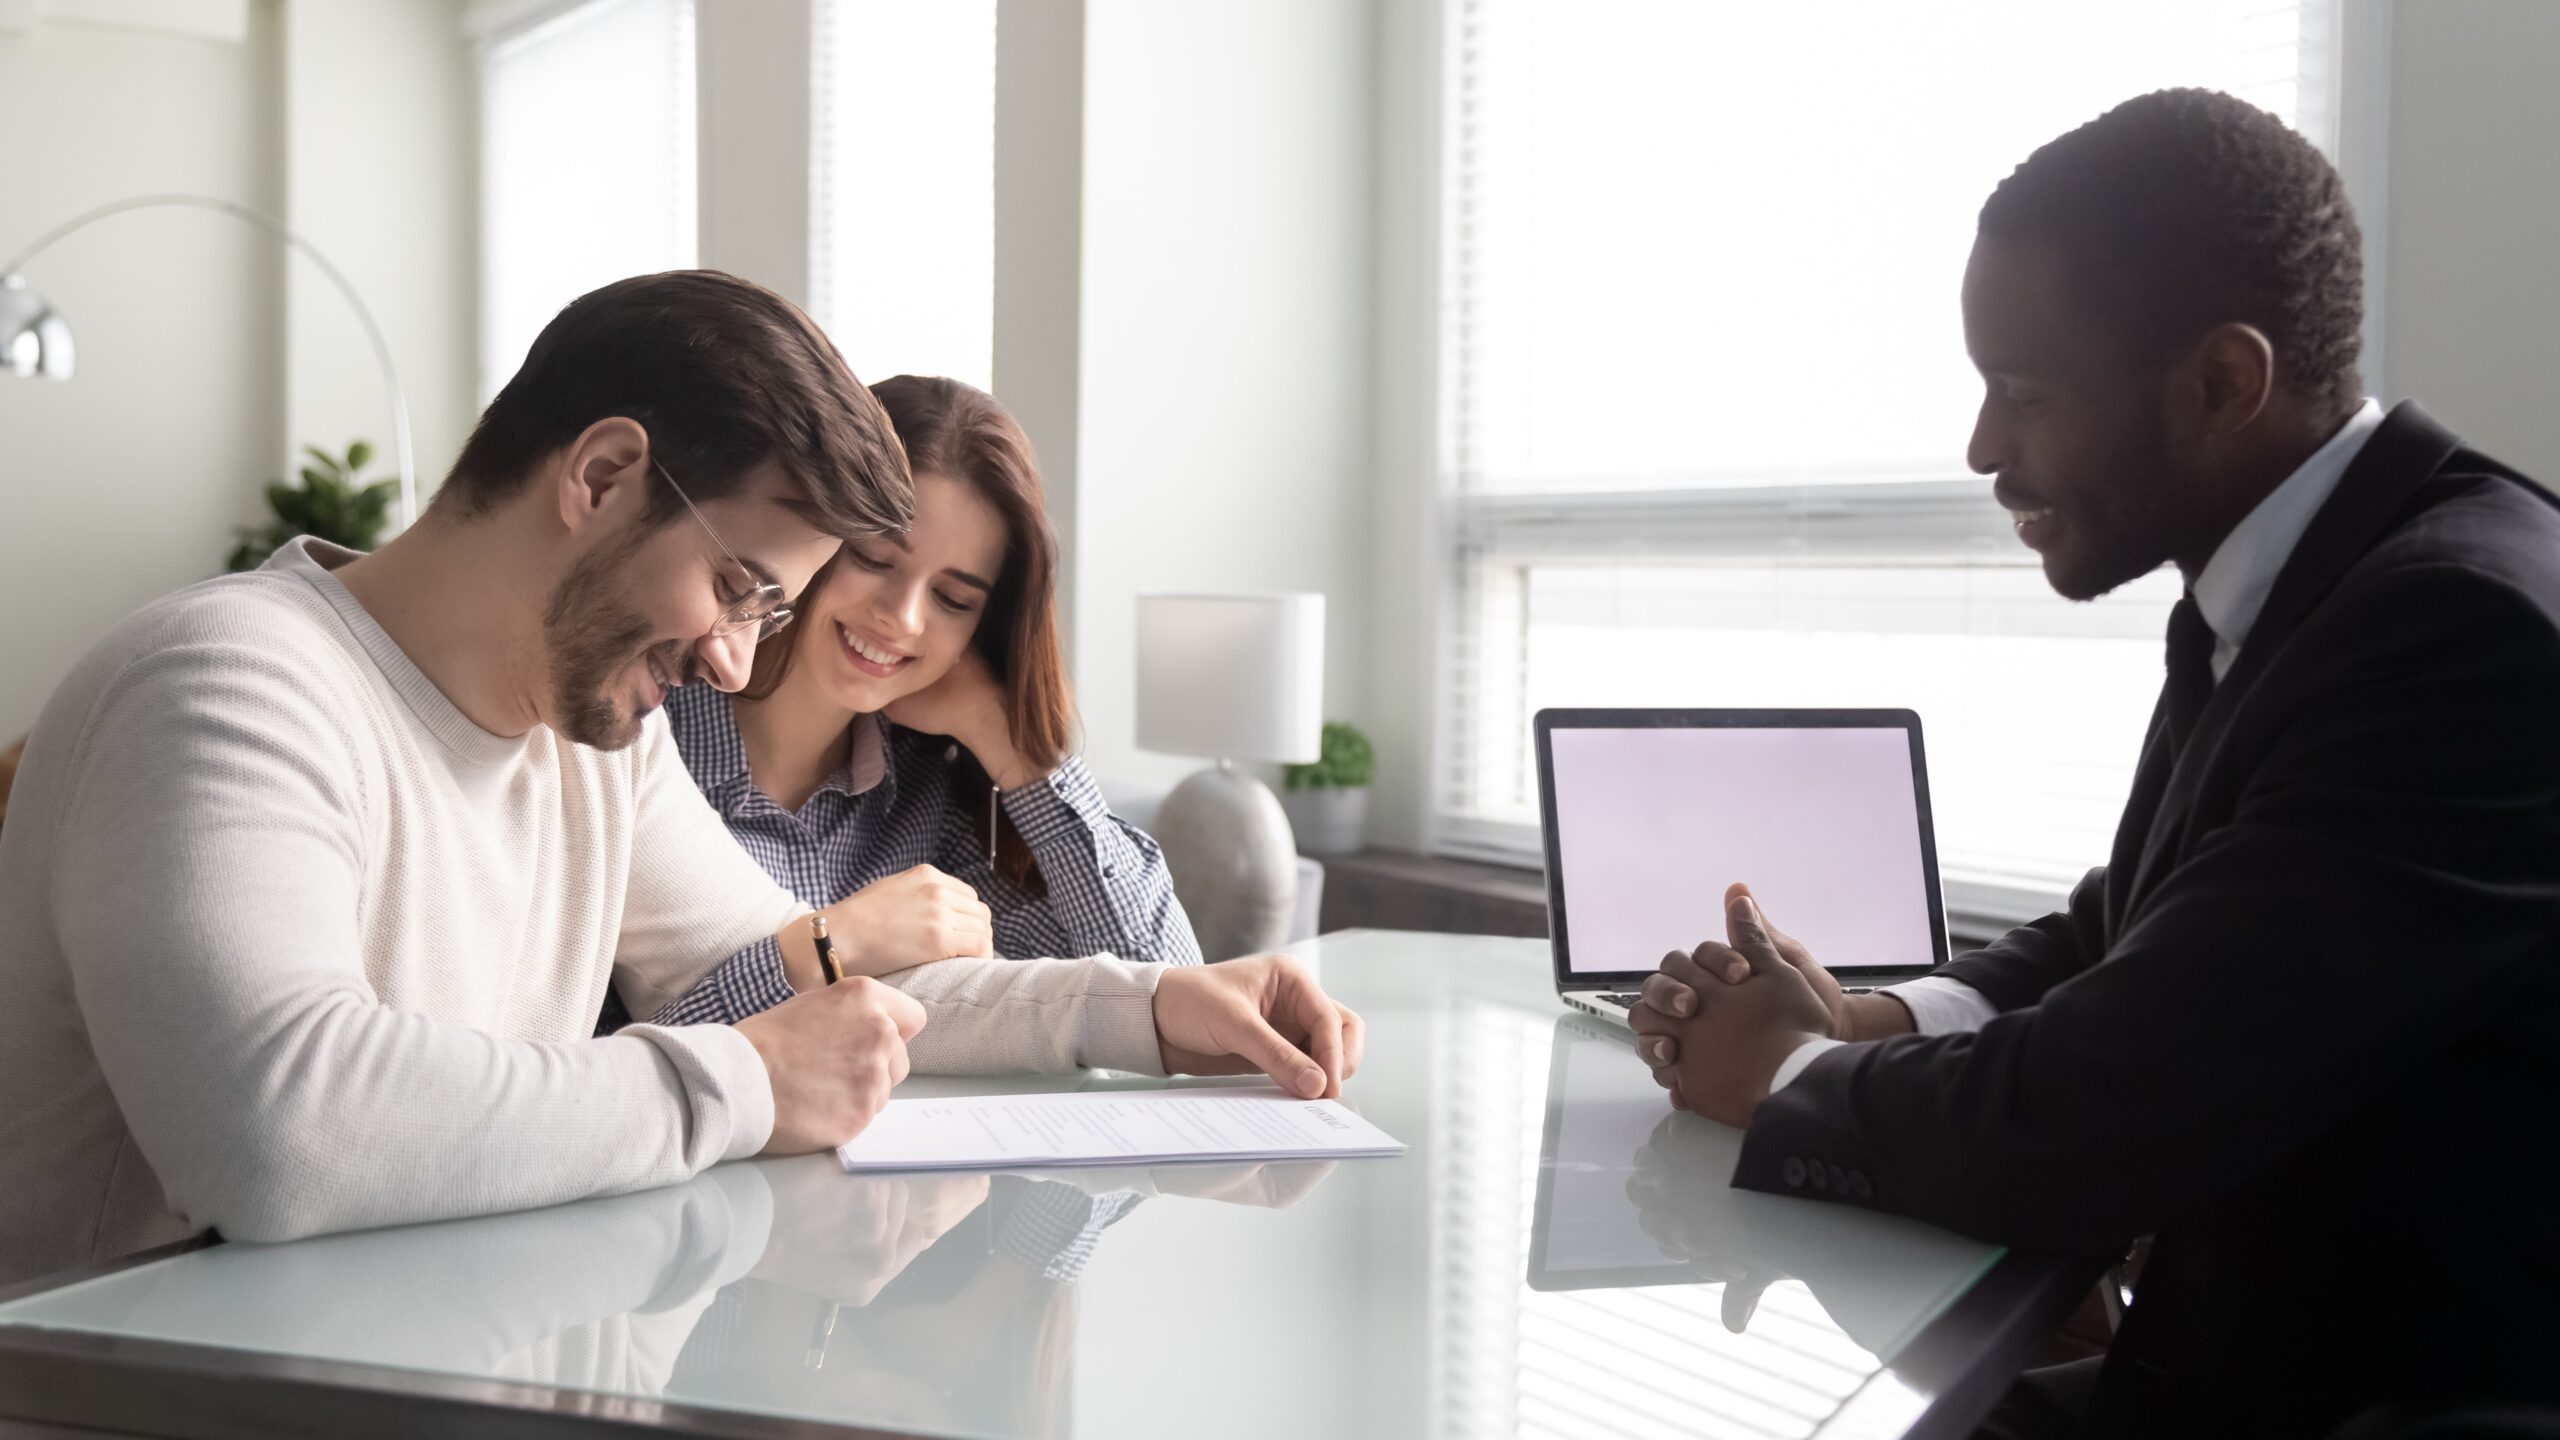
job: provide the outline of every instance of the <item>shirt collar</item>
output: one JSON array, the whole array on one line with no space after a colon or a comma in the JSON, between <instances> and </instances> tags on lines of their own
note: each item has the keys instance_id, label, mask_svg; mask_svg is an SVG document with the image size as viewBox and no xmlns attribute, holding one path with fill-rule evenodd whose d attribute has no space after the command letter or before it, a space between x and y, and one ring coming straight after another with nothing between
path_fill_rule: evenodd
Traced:
<instances>
[{"instance_id":1,"label":"shirt collar","mask_svg":"<svg viewBox=\"0 0 2560 1440\"><path fill-rule=\"evenodd\" d=\"M427 676L333 573L361 553L304 534L288 542L272 554L260 569L297 576L317 590L336 611L349 633L422 726L458 758L478 765L508 764L526 752L535 731L512 737L493 735L468 716Z\"/></svg>"},{"instance_id":2,"label":"shirt collar","mask_svg":"<svg viewBox=\"0 0 2560 1440\"><path fill-rule=\"evenodd\" d=\"M2384 412L2378 401L2368 398L2340 429L2242 520L2218 547L2190 587L2202 616L2222 647L2236 652L2245 642L2287 560L2357 454L2383 422Z\"/></svg>"},{"instance_id":3,"label":"shirt collar","mask_svg":"<svg viewBox=\"0 0 2560 1440\"><path fill-rule=\"evenodd\" d=\"M742 737L735 718L733 697L706 685L681 687L671 694L665 706L679 752L698 786L708 794L740 799L753 788ZM819 794L831 790L859 796L880 785L888 772L886 748L879 716L861 713L853 720L851 753L846 766L820 786Z\"/></svg>"}]
</instances>

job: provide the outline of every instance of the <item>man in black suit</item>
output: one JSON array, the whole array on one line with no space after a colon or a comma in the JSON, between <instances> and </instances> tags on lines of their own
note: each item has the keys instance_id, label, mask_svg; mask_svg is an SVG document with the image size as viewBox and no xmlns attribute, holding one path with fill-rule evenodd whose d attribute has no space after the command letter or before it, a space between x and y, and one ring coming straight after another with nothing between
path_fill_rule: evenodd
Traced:
<instances>
[{"instance_id":1,"label":"man in black suit","mask_svg":"<svg viewBox=\"0 0 2560 1440\"><path fill-rule=\"evenodd\" d=\"M2005 1244L2119 1254L2133 1236L2157 1235L2135 1299L2102 1366L2020 1387L2002 1413L2009 1433L2322 1435L2367 1407L2560 1394L2560 1147L2552 1143L2560 1068L2560 508L2407 403L2388 413L2360 397L2360 236L2333 168L2275 118L2219 93L2171 90L2135 99L2037 150L1986 202L1962 294L1967 345L1987 385L1969 454L2062 595L2088 599L2171 562L2190 587L2169 624L2168 673L2110 858L2054 913L1897 991L1848 995L1737 886L1727 896L1730 941L1667 957L1636 1010L1637 1044L1676 1104L1749 1129L1735 1185L1902 1212Z\"/></svg>"}]
</instances>

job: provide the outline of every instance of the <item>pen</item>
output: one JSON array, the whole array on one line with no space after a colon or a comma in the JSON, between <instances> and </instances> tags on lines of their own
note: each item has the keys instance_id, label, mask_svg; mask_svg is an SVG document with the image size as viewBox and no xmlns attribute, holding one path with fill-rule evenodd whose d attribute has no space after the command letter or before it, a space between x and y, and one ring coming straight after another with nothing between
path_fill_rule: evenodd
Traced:
<instances>
[{"instance_id":1,"label":"pen","mask_svg":"<svg viewBox=\"0 0 2560 1440\"><path fill-rule=\"evenodd\" d=\"M823 1368L827 1350L842 1310L841 1302L829 1302L824 1311L819 1314L804 1355L804 1367L815 1371Z\"/></svg>"},{"instance_id":2,"label":"pen","mask_svg":"<svg viewBox=\"0 0 2560 1440\"><path fill-rule=\"evenodd\" d=\"M828 933L827 919L823 913L812 914L812 935L815 952L827 984L832 985L840 981L842 976L834 957L832 942Z\"/></svg>"}]
</instances>

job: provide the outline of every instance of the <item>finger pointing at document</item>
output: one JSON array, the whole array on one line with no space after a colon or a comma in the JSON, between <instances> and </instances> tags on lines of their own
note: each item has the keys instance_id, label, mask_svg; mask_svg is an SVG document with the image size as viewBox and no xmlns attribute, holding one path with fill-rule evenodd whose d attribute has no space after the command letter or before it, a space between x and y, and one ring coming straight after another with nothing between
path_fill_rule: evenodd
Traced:
<instances>
[{"instance_id":1,"label":"finger pointing at document","mask_svg":"<svg viewBox=\"0 0 2560 1440\"><path fill-rule=\"evenodd\" d=\"M1161 978L1153 1002L1162 1060L1168 1074L1218 1075L1264 1073L1289 1092L1308 1098L1339 1098L1341 1082L1358 1070L1366 1027L1360 1015L1328 997L1299 962L1285 955L1261 955L1204 966L1168 969Z\"/></svg>"}]
</instances>

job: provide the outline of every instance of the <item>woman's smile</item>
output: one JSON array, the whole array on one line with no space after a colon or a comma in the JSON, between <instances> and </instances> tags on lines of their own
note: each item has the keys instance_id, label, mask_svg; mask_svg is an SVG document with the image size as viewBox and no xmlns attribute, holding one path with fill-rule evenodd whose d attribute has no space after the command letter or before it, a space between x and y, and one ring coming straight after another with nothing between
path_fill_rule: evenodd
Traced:
<instances>
[{"instance_id":1,"label":"woman's smile","mask_svg":"<svg viewBox=\"0 0 2560 1440\"><path fill-rule=\"evenodd\" d=\"M834 626L841 653L861 673L878 678L885 678L911 663L915 657L897 652L858 634L839 620Z\"/></svg>"}]
</instances>

